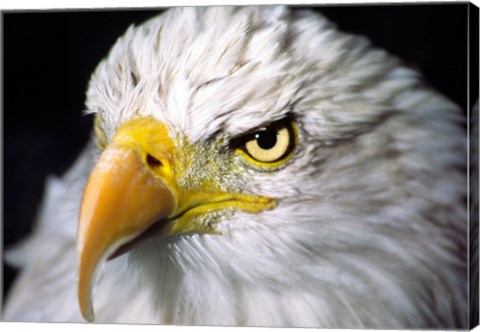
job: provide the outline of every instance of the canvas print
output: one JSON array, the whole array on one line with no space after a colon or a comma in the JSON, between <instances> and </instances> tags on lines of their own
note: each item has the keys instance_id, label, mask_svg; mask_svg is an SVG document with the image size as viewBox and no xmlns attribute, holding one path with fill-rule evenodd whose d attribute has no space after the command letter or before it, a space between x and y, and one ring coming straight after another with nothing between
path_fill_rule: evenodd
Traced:
<instances>
[{"instance_id":1,"label":"canvas print","mask_svg":"<svg viewBox=\"0 0 480 332\"><path fill-rule=\"evenodd\" d=\"M4 12L4 94L5 160L4 269L6 276L2 321L109 323L188 325L396 329L466 329L478 320L478 281L477 251L478 191L468 192L470 175L478 177L478 155L468 153L479 127L468 121L478 116L477 96L467 93L468 3L443 5L297 6L206 6L107 11ZM447 15L453 24L446 29L443 23Z\"/></svg>"}]
</instances>

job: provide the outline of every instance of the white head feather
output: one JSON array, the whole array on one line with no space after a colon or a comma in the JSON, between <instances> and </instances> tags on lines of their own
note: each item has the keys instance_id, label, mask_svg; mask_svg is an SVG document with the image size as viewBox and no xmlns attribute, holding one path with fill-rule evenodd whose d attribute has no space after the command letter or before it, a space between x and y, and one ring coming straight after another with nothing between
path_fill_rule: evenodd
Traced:
<instances>
[{"instance_id":1,"label":"white head feather","mask_svg":"<svg viewBox=\"0 0 480 332\"><path fill-rule=\"evenodd\" d=\"M206 144L213 137L227 140L288 115L297 120L299 135L295 154L286 166L275 172L259 172L242 163L244 176L225 180L241 186L244 192L275 198L279 203L275 209L256 214L230 213L217 225L223 234L181 236L149 243L108 263L94 298L98 322L114 322L225 325L398 328L465 327L467 319L467 292L465 179L466 149L462 115L457 106L422 84L418 74L384 52L373 48L366 39L341 33L320 14L276 7L223 7L174 9L137 27L131 27L98 67L91 79L87 97L87 110L100 116L107 139L111 138L120 124L133 117L150 115L166 123L172 135L185 136L193 143ZM62 313L72 319L79 319L75 304ZM71 172L84 174L92 164L85 161L84 169ZM66 320L56 313L47 320ZM76 183L84 183L71 173L69 178Z\"/></svg>"}]
</instances>

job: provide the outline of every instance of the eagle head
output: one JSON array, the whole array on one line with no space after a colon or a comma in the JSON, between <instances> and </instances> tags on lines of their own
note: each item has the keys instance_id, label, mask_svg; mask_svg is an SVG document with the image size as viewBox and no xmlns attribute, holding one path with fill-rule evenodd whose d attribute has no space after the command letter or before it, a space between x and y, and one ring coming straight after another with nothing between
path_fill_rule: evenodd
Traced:
<instances>
[{"instance_id":1,"label":"eagle head","mask_svg":"<svg viewBox=\"0 0 480 332\"><path fill-rule=\"evenodd\" d=\"M279 6L175 8L137 27L129 28L94 72L87 91L87 112L95 114L96 164L91 171L82 199L78 228L78 296L82 314L89 320L94 320L93 300L99 321L128 312L139 321L184 324L399 328L403 327L464 326L466 319L466 272L465 143L462 113L457 106L423 84L418 74L387 53L374 47L364 38L339 32L328 20L316 13Z\"/></svg>"}]
</instances>

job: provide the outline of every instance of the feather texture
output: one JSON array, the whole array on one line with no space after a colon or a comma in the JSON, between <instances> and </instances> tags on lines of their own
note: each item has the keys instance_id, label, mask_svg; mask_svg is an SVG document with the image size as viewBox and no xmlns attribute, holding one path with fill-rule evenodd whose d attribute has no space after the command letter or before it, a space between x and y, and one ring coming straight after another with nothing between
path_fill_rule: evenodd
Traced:
<instances>
[{"instance_id":1,"label":"feather texture","mask_svg":"<svg viewBox=\"0 0 480 332\"><path fill-rule=\"evenodd\" d=\"M99 65L91 79L87 95L87 113L96 113L108 141L124 121L140 116L152 116L166 124L173 136L186 137L194 144L205 145L217 138L226 141L289 115L298 123L298 142L293 158L275 172L262 172L236 160L238 171L224 177L225 186L240 188L242 192L275 198L279 203L276 208L256 214L234 212L222 215L218 227L221 235L183 235L147 243L106 264L94 296L98 322L359 328L397 328L467 327L467 286L466 158L465 121L460 108L423 84L420 75L387 53L371 46L365 38L341 33L320 14L278 6L260 7L175 8L137 27L130 27ZM49 181L36 231L26 242L8 254L9 260L24 269L4 313L5 320L38 321L82 321L76 300L76 223L83 185L99 153L93 139L66 176Z\"/></svg>"}]
</instances>

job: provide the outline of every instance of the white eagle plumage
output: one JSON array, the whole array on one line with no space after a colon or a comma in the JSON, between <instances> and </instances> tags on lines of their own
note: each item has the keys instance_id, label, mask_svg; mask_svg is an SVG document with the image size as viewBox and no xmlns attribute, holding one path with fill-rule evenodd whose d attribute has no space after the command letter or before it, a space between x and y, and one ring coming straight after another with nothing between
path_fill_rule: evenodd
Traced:
<instances>
[{"instance_id":1,"label":"white eagle plumage","mask_svg":"<svg viewBox=\"0 0 480 332\"><path fill-rule=\"evenodd\" d=\"M110 141L121 124L135 117L152 116L166 124L173 136L185 136L191 143L206 147L215 139L226 141L287 116L296 119L299 139L292 159L283 167L267 173L240 163L236 173L214 180L229 188L237 187L243 192L277 199L277 207L257 213L235 211L220 215L216 227L220 234L179 235L146 243L105 264L93 298L97 322L357 328L392 328L467 327L467 265L466 176L466 139L464 117L457 106L423 84L418 74L384 51L373 48L366 39L341 33L320 14L278 6L243 7L176 8L126 32L92 76L87 94L87 112L100 117L106 141ZM78 308L76 289L76 246L77 221L83 188L100 151L93 138L70 171L60 179L50 178L35 233L7 257L23 271L10 297L3 319L25 321L84 321ZM201 166L191 172L201 172Z\"/></svg>"}]
</instances>

